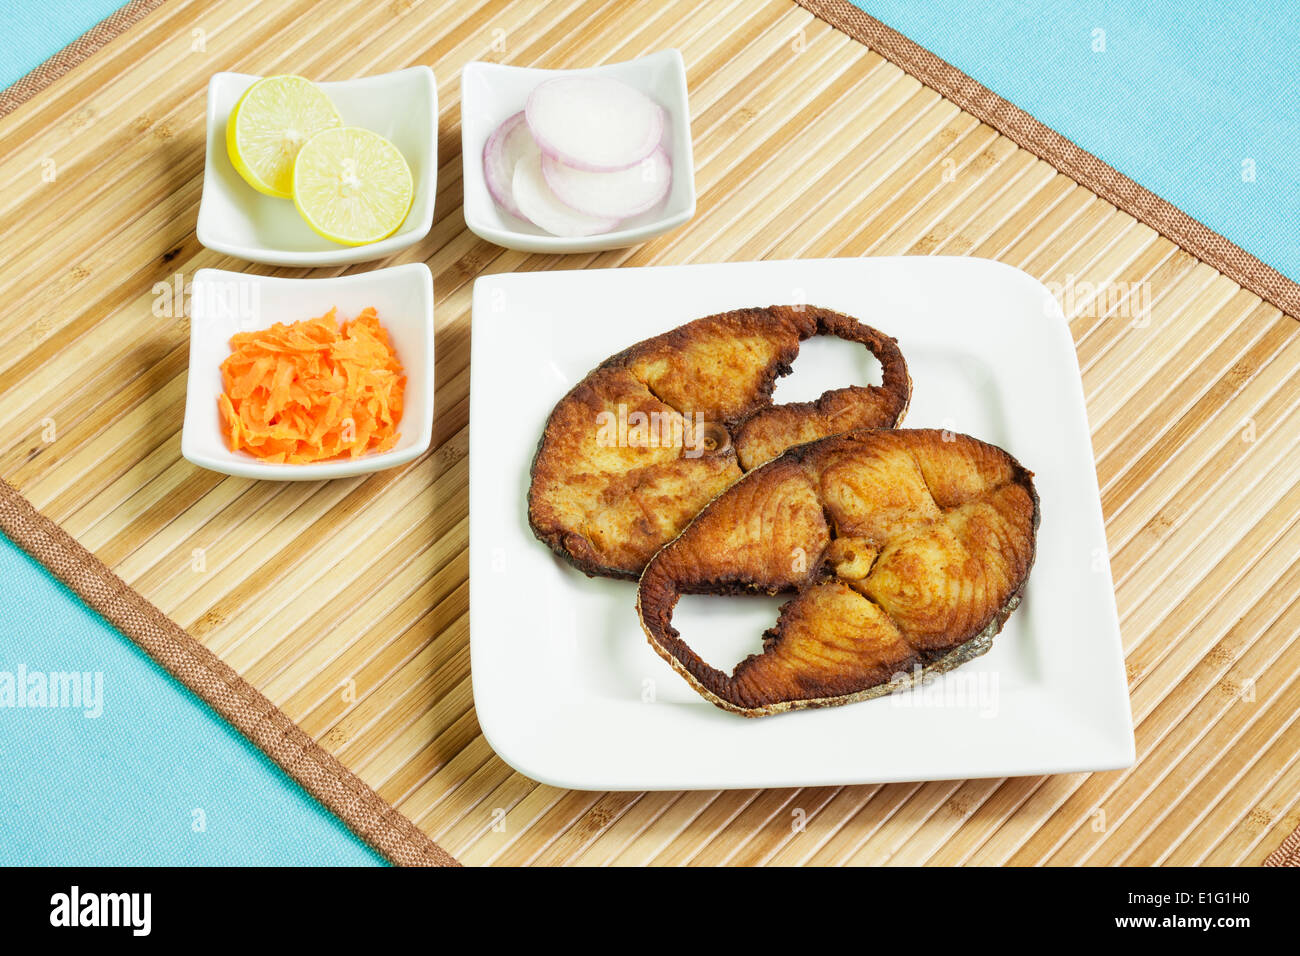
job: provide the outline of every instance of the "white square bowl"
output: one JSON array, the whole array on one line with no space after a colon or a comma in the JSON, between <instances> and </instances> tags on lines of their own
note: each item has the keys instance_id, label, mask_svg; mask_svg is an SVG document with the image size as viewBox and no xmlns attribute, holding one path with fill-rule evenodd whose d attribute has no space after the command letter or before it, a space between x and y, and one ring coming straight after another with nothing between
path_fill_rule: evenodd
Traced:
<instances>
[{"instance_id":1,"label":"white square bowl","mask_svg":"<svg viewBox=\"0 0 1300 956\"><path fill-rule=\"evenodd\" d=\"M206 248L250 261L281 266L317 267L362 262L381 258L411 246L427 235L432 225L436 192L437 152L437 97L434 76L429 66L418 66L386 74L318 84L339 110L346 125L364 127L387 137L401 152L411 169L415 190L412 206L398 232L377 242L359 246L344 246L317 236L300 216L291 200L267 196L255 190L241 178L229 160L226 147L226 120L241 95L261 77L229 72L215 73L208 86L206 123L207 141L203 188L197 226L197 237Z\"/></svg>"},{"instance_id":2,"label":"white square bowl","mask_svg":"<svg viewBox=\"0 0 1300 956\"><path fill-rule=\"evenodd\" d=\"M462 119L463 209L466 226L479 237L507 248L534 253L585 253L629 246L651 239L687 222L695 214L696 198L688 96L684 63L679 50L668 49L635 60L578 70L552 70L515 67L476 61L465 65L462 74ZM503 120L523 109L529 93L541 82L558 75L595 75L617 79L645 93L661 105L667 113L664 144L672 159L673 183L667 199L654 209L623 221L614 231L594 236L556 237L502 210L489 193L484 176L482 158L486 141Z\"/></svg>"},{"instance_id":3,"label":"white square bowl","mask_svg":"<svg viewBox=\"0 0 1300 956\"><path fill-rule=\"evenodd\" d=\"M898 257L787 261L518 273L480 277L474 285L470 435L470 631L473 693L478 723L495 752L521 773L550 785L579 789L614 790L787 787L1046 774L1124 768L1134 761L1134 739L1121 640L1081 380L1073 340L1060 307L1042 284L1011 266L974 258ZM586 578L535 538L528 525L526 503L530 464L551 406L607 356L695 318L740 307L803 302L843 311L897 338L915 385L904 427L953 429L1002 446L1034 472L1042 510L1035 563L1021 603L987 653L920 689L845 706L748 719L724 712L698 695L651 649L637 619L635 582ZM784 598L685 596L673 622L701 656L723 670L758 649ZM879 367L845 344L819 337L804 342L792 376L777 385L776 402L807 400L834 386L879 379Z\"/></svg>"},{"instance_id":4,"label":"white square bowl","mask_svg":"<svg viewBox=\"0 0 1300 956\"><path fill-rule=\"evenodd\" d=\"M185 414L181 446L183 458L201 467L237 477L278 480L319 480L373 472L413 461L428 448L432 437L434 390L433 286L431 272L422 262L351 275L318 279L277 278L213 269L200 269L194 276L191 294L190 342ZM393 449L356 458L297 465L266 463L248 453L230 451L222 435L217 400L222 388L220 365L230 353L229 340L233 334L316 317L336 307L340 318L350 319L371 305L375 307L407 376L403 417L399 425L400 437Z\"/></svg>"}]
</instances>

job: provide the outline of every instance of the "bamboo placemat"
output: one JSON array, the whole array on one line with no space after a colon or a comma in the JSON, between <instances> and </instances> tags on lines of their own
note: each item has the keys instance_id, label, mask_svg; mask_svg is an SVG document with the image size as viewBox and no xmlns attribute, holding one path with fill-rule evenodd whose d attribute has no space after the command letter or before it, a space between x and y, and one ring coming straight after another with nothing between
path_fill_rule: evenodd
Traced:
<instances>
[{"instance_id":1,"label":"bamboo placemat","mask_svg":"<svg viewBox=\"0 0 1300 956\"><path fill-rule=\"evenodd\" d=\"M1300 630L1299 329L1295 320L841 32L784 0L647 5L412 2L342 5L246 0L170 0L0 120L5 309L0 321L0 471L36 506L245 679L347 767L464 863L1260 863L1300 822L1298 634ZM603 794L560 791L517 775L491 752L475 721L469 682L466 471L471 280L480 274L537 269L898 253L979 255L1007 262L1060 287L1082 365L1130 677L1139 761L1129 772L775 791ZM202 177L204 88L212 71L297 72L328 80L394 69L428 62L440 82L439 199L431 236L389 262L309 273L326 276L422 258L435 273L438 381L434 450L405 469L328 483L256 483L203 472L179 458L188 322L168 314L157 288L201 267L258 269L199 248L193 232ZM472 58L560 68L622 59L676 45L688 63L700 204L690 225L636 249L552 258L504 251L467 233L460 214L459 69Z\"/></svg>"}]
</instances>

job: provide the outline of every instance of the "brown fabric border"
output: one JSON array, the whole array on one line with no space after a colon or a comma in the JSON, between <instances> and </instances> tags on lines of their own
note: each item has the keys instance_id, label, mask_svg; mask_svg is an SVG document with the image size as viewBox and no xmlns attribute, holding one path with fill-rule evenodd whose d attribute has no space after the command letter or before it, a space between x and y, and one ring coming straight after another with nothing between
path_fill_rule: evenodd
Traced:
<instances>
[{"instance_id":1,"label":"brown fabric border","mask_svg":"<svg viewBox=\"0 0 1300 956\"><path fill-rule=\"evenodd\" d=\"M1298 828L1276 848L1265 860L1262 865L1268 867L1300 867L1300 828Z\"/></svg>"},{"instance_id":2,"label":"brown fabric border","mask_svg":"<svg viewBox=\"0 0 1300 956\"><path fill-rule=\"evenodd\" d=\"M28 100L150 13L166 0L132 0L11 85L0 92L0 117L6 115Z\"/></svg>"},{"instance_id":3,"label":"brown fabric border","mask_svg":"<svg viewBox=\"0 0 1300 956\"><path fill-rule=\"evenodd\" d=\"M924 48L844 0L794 0L811 13L871 49L1029 151L1047 161L1080 184L1162 234L1193 255L1295 318L1300 316L1300 285L1126 176Z\"/></svg>"},{"instance_id":4,"label":"brown fabric border","mask_svg":"<svg viewBox=\"0 0 1300 956\"><path fill-rule=\"evenodd\" d=\"M392 863L404 866L459 866L458 862L295 724L289 717L221 660L127 584L53 522L39 513L13 486L0 479L0 530L47 569L270 757L303 788Z\"/></svg>"}]
</instances>

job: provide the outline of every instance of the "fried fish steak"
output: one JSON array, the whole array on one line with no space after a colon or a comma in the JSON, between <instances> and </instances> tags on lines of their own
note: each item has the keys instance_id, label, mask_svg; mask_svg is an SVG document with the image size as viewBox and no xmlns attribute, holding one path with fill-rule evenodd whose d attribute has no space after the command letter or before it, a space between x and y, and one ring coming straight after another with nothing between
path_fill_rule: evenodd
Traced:
<instances>
[{"instance_id":1,"label":"fried fish steak","mask_svg":"<svg viewBox=\"0 0 1300 956\"><path fill-rule=\"evenodd\" d=\"M753 717L794 709L837 705L878 696L915 682L927 673L948 670L986 651L1018 603L1034 559L1039 504L1030 473L1004 450L964 435L932 430L857 431L799 446L748 474L704 508L681 534L656 554L641 576L637 604L642 625L653 648L706 699L729 711ZM764 634L763 651L741 661L729 675L701 660L672 625L673 610L682 593L792 592L773 627Z\"/></svg>"},{"instance_id":2,"label":"fried fish steak","mask_svg":"<svg viewBox=\"0 0 1300 956\"><path fill-rule=\"evenodd\" d=\"M893 428L902 419L910 400L911 380L896 341L846 315L814 306L774 306L736 310L702 318L637 344L603 362L572 389L551 412L532 465L528 504L529 525L543 542L588 575L636 578L656 551L683 529L705 504L751 470L797 444L860 428ZM863 345L882 365L882 385L836 387L812 402L774 405L771 398L777 377L789 373L802 341L816 335L835 336Z\"/></svg>"}]
</instances>

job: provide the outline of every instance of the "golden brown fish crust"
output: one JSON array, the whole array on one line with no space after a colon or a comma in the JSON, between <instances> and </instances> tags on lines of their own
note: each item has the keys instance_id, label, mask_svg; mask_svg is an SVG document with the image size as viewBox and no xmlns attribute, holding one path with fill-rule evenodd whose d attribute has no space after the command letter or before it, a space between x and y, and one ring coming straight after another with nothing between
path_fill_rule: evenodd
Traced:
<instances>
[{"instance_id":1,"label":"golden brown fish crust","mask_svg":"<svg viewBox=\"0 0 1300 956\"><path fill-rule=\"evenodd\" d=\"M1019 600L1034 559L1040 506L1030 473L1005 451L965 435L932 430L857 431L799 446L751 472L710 503L645 568L638 590L637 610L651 646L704 697L724 709L747 716L846 703L880 695L910 684L921 674L949 669L986 651ZM671 625L673 609L682 593L793 592L764 639L764 650L741 661L730 675L703 662Z\"/></svg>"},{"instance_id":2,"label":"golden brown fish crust","mask_svg":"<svg viewBox=\"0 0 1300 956\"><path fill-rule=\"evenodd\" d=\"M704 505L750 470L797 444L859 428L893 428L903 418L910 399L911 381L896 341L846 315L814 306L774 306L736 310L702 318L637 344L607 359L573 388L551 411L532 465L528 504L530 526L543 542L588 575L636 578L660 546L674 538ZM814 335L831 335L861 344L882 363L882 385L835 388L814 402L774 405L771 398L777 377L789 373L802 341Z\"/></svg>"}]
</instances>

